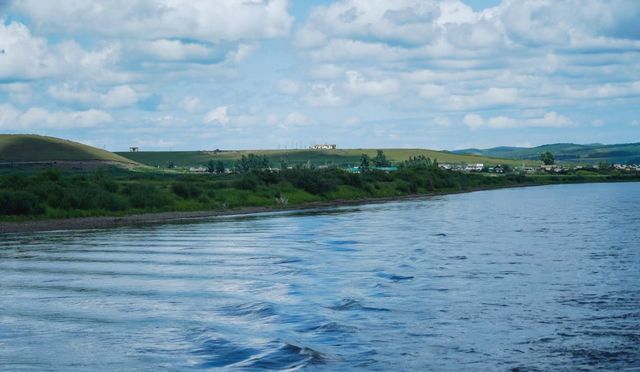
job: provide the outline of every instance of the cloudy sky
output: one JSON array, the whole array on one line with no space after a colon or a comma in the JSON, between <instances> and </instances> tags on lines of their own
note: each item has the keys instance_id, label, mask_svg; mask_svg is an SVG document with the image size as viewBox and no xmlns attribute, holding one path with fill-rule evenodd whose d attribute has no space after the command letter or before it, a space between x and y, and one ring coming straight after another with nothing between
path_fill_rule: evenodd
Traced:
<instances>
[{"instance_id":1,"label":"cloudy sky","mask_svg":"<svg viewBox=\"0 0 640 372\"><path fill-rule=\"evenodd\" d=\"M116 151L139 145L142 150L294 148L320 142L336 143L340 147L416 147L442 149L504 145L534 145L559 142L640 142L640 1L634 0L317 0L131 0L87 1L65 0L0 0L0 133L40 133L72 139Z\"/></svg>"}]
</instances>

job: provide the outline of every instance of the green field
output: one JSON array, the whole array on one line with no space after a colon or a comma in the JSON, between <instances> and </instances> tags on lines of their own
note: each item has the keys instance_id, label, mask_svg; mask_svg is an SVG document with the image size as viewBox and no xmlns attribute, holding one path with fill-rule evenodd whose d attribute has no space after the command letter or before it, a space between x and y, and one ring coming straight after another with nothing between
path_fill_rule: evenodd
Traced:
<instances>
[{"instance_id":1,"label":"green field","mask_svg":"<svg viewBox=\"0 0 640 372\"><path fill-rule=\"evenodd\" d=\"M75 142L52 137L33 135L8 135L0 134L0 163L48 162L53 161L96 162L115 162L130 165L136 164L135 162L111 152Z\"/></svg>"},{"instance_id":2,"label":"green field","mask_svg":"<svg viewBox=\"0 0 640 372\"><path fill-rule=\"evenodd\" d=\"M169 163L179 167L189 167L202 166L210 160L222 160L226 167L231 168L235 162L243 156L252 153L258 155L266 155L272 165L277 167L284 162L289 165L304 164L309 163L316 166L325 165L332 165L343 167L358 165L362 154L367 154L372 157L376 155L376 149L337 149L335 150L254 150L213 152L204 151L144 152L121 152L117 154L137 162L151 166L166 167ZM461 155L448 152L419 149L383 149L384 153L389 160L396 163L406 160L411 156L422 155L436 160L440 163L472 164L481 163L488 165L506 164L517 166L524 164L522 160L512 160L473 155ZM536 165L541 163L534 160L524 161L525 165Z\"/></svg>"}]
</instances>

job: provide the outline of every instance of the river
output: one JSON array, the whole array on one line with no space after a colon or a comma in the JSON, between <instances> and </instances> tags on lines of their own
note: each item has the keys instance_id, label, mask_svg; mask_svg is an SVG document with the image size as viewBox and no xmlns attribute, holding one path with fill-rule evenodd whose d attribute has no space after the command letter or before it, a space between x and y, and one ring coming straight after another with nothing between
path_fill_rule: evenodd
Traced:
<instances>
[{"instance_id":1,"label":"river","mask_svg":"<svg viewBox=\"0 0 640 372\"><path fill-rule=\"evenodd\" d=\"M38 233L0 236L0 370L181 370L210 368L344 370L498 370L617 369L640 368L640 183L544 186L486 191L363 206L209 219L149 226L86 231Z\"/></svg>"}]
</instances>

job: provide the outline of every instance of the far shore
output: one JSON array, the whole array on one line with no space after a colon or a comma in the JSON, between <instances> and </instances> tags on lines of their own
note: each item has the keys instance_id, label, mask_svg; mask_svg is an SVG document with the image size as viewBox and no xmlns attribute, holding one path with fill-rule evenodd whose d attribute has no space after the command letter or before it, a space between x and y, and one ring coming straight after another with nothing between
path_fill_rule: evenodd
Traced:
<instances>
[{"instance_id":1,"label":"far shore","mask_svg":"<svg viewBox=\"0 0 640 372\"><path fill-rule=\"evenodd\" d=\"M191 211L179 211L137 214L122 216L103 216L32 220L17 222L0 222L0 235L5 234L27 233L53 231L105 229L117 227L128 226L144 225L202 219L214 217L235 216L273 212L299 211L314 209L384 203L407 200L414 200L436 196L500 189L542 186L549 184L533 184L528 184L505 186L476 188L467 190L428 193L379 198L368 198L348 200L341 199L306 203L288 206L258 207L247 207L225 210Z\"/></svg>"},{"instance_id":2,"label":"far shore","mask_svg":"<svg viewBox=\"0 0 640 372\"><path fill-rule=\"evenodd\" d=\"M288 206L258 207L247 207L225 210L191 211L182 211L136 214L123 216L103 216L56 219L33 220L17 222L0 222L0 235L5 234L30 233L52 231L81 230L103 229L127 226L134 226L202 219L214 217L235 216L275 212L300 211L325 208L394 202L408 200L416 200L436 196L502 189L557 185L561 184L535 183L517 185L485 187L456 191L438 192L378 198L368 198L348 200L341 199L306 203Z\"/></svg>"}]
</instances>

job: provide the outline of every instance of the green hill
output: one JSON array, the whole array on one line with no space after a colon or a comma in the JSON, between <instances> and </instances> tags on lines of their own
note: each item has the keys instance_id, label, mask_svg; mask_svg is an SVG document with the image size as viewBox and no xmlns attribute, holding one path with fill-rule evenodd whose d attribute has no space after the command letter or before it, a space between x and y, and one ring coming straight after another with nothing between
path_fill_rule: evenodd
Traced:
<instances>
[{"instance_id":1,"label":"green hill","mask_svg":"<svg viewBox=\"0 0 640 372\"><path fill-rule=\"evenodd\" d=\"M556 160L563 162L584 163L597 163L601 162L618 163L640 164L640 143L616 144L611 145L595 144L582 145L567 143L558 143L529 148L519 147L498 147L487 149L467 149L454 151L454 153L461 154L470 154L482 156L488 156L514 159L533 160L537 159L541 153L548 151L554 154Z\"/></svg>"},{"instance_id":2,"label":"green hill","mask_svg":"<svg viewBox=\"0 0 640 372\"><path fill-rule=\"evenodd\" d=\"M32 163L58 161L81 162L99 162L120 163L124 165L136 165L134 161L104 150L75 142L52 137L35 135L8 135L0 134L0 163Z\"/></svg>"},{"instance_id":3,"label":"green hill","mask_svg":"<svg viewBox=\"0 0 640 372\"><path fill-rule=\"evenodd\" d=\"M228 168L242 156L250 153L267 156L272 165L277 166L284 162L290 165L309 163L316 165L335 165L343 167L359 164L361 154L365 153L372 157L376 154L376 149L336 149L334 150L254 150L232 151L184 151L164 152L160 151L144 152L120 152L116 154L146 165L165 167L171 163L179 167L189 167L202 166L210 160L222 160ZM504 164L521 165L522 161L509 160L473 155L462 155L444 151L437 151L421 149L383 149L387 158L393 162L399 162L407 159L411 156L423 155L432 159L436 159L441 163L483 163L489 165ZM540 163L534 160L527 164Z\"/></svg>"}]
</instances>

